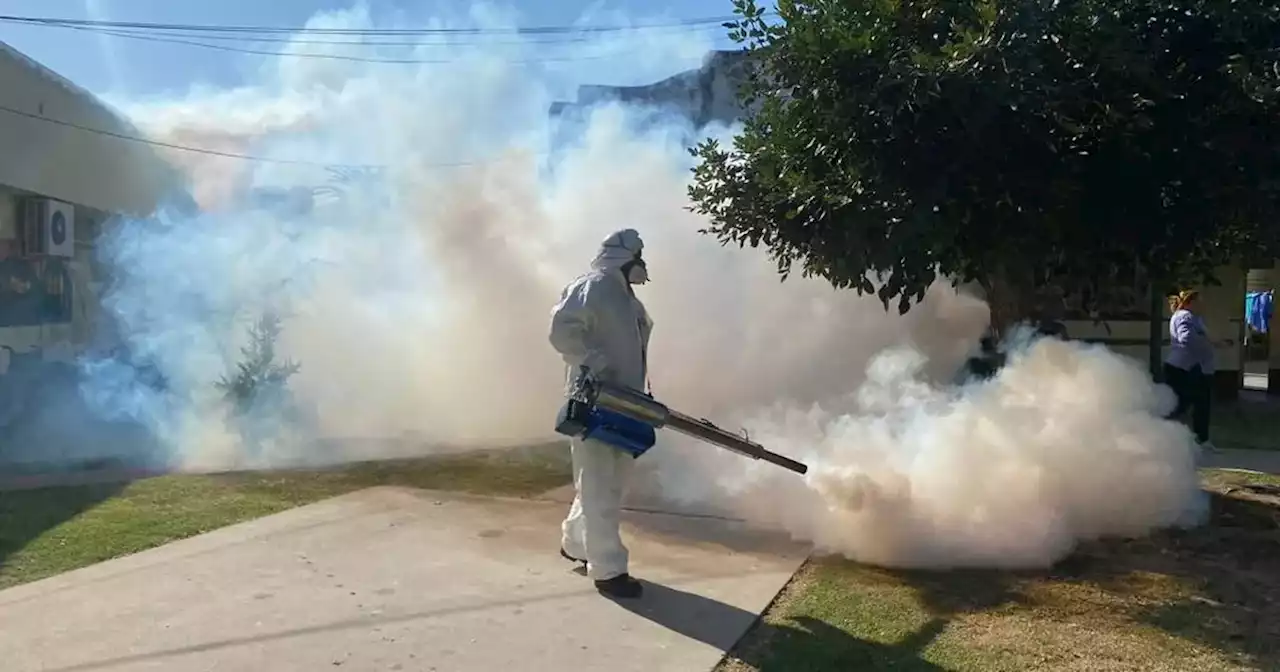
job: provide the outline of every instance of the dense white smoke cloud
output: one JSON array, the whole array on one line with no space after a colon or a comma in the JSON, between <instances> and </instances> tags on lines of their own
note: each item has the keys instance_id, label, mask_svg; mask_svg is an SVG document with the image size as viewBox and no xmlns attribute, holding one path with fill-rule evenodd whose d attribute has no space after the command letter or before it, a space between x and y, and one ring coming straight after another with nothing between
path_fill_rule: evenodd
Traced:
<instances>
[{"instance_id":1,"label":"dense white smoke cloud","mask_svg":"<svg viewBox=\"0 0 1280 672\"><path fill-rule=\"evenodd\" d=\"M686 460L676 468L660 465L657 481L669 497L715 506L814 542L817 548L875 564L917 567L1044 567L1068 554L1078 541L1114 535L1139 536L1154 528L1198 523L1204 512L1192 445L1183 426L1158 419L1171 407L1167 388L1156 388L1140 365L1099 347L1041 339L1019 351L997 378L956 388L930 381L924 351L906 344L871 353L864 382L847 395L830 397L809 407L783 402L769 414L750 414L743 419L755 440L812 465L803 481L763 463L743 467L735 457L712 452L686 441L665 448L684 452Z\"/></svg>"},{"instance_id":2,"label":"dense white smoke cloud","mask_svg":"<svg viewBox=\"0 0 1280 672\"><path fill-rule=\"evenodd\" d=\"M993 383L959 388L948 384L988 323L985 304L941 284L907 316L886 313L880 303L806 278L782 282L761 251L726 248L697 232L703 222L687 210L689 127L673 117L640 127L638 109L603 105L565 146L547 108L577 83L644 83L699 64L711 42L693 33L664 31L555 47L560 56L631 55L624 59L518 64L543 53L504 35L502 45L418 48L414 56L456 59L448 64L395 65L284 58L267 63L260 80L233 91L196 90L181 100L119 101L140 125L166 141L314 162L381 166L320 199L306 215L246 208L241 197L248 186L307 187L325 183L331 174L312 167L253 163L197 154L174 155L189 172L205 214L120 223L102 245L116 279L103 299L123 340L166 375L172 394L156 395L123 379L119 367L99 366L90 393L100 408L144 418L166 441L175 463L188 468L263 466L355 459L547 438L561 395L563 369L546 341L548 312L563 284L585 269L599 241L616 229L633 226L643 234L653 282L640 291L656 321L651 363L655 394L678 409L748 426L765 445L811 463L807 479L669 436L645 461L664 496L713 503L859 559L897 565L1034 564L1060 557L1076 540L1104 533L1136 533L1179 520L1198 504L1191 442L1186 430L1158 418L1169 401L1136 366L1101 349L1042 342L1019 357ZM291 384L296 412L260 411L255 441L228 421L212 382L233 368L247 322L265 310L285 316L281 352L302 364ZM470 27L512 27L511 15L485 7L466 18ZM367 13L355 11L317 17L312 25L371 27Z\"/></svg>"}]
</instances>

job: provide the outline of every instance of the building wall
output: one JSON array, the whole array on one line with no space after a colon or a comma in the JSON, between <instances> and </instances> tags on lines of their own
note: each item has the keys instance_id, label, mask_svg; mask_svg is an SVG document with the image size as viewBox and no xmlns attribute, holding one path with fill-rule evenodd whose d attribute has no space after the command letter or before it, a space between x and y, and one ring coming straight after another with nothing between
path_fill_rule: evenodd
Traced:
<instances>
[{"instance_id":1,"label":"building wall","mask_svg":"<svg viewBox=\"0 0 1280 672\"><path fill-rule=\"evenodd\" d=\"M45 263L16 257L22 199L30 196L47 197L74 204L76 252L66 265L70 288L70 319L34 320L13 317L29 295L0 286L0 345L20 353L40 350L46 359L66 359L90 340L99 312L93 268L93 244L105 221L113 215L150 215L161 202L186 193L181 173L157 154L151 145L126 139L144 135L96 97L0 41L0 283L21 284ZM8 352L0 346L0 374L7 369Z\"/></svg>"},{"instance_id":2,"label":"building wall","mask_svg":"<svg viewBox=\"0 0 1280 672\"><path fill-rule=\"evenodd\" d=\"M0 184L107 212L150 214L166 193L183 187L179 173L157 155L149 145L67 126L69 124L136 138L142 134L87 92L0 42L0 109L0 130Z\"/></svg>"},{"instance_id":3,"label":"building wall","mask_svg":"<svg viewBox=\"0 0 1280 672\"><path fill-rule=\"evenodd\" d=\"M1217 286L1198 287L1201 297L1199 310L1215 346L1215 391L1218 397L1224 399L1236 398L1243 383L1244 365L1243 346L1245 271L1234 267L1219 268L1216 274L1221 284ZM1148 360L1149 347L1148 343L1149 325L1146 320L1109 320L1100 323L1084 320L1071 320L1065 322L1071 338L1104 344L1118 353L1135 358L1145 364ZM1167 353L1169 342L1167 322L1170 316L1166 306L1162 304L1164 310L1161 316L1162 356Z\"/></svg>"},{"instance_id":4,"label":"building wall","mask_svg":"<svg viewBox=\"0 0 1280 672\"><path fill-rule=\"evenodd\" d=\"M69 320L26 320L26 325L0 324L0 374L7 368L7 347L18 353L41 351L46 359L65 360L89 342L98 313L97 295L92 270L93 241L107 214L75 203L75 256L66 262L70 283ZM22 199L28 194L0 185L0 285L10 282L12 272L19 269L25 272L30 261L18 257L14 253L18 248L18 227ZM0 286L0 317L12 309L15 296L13 289Z\"/></svg>"},{"instance_id":5,"label":"building wall","mask_svg":"<svg viewBox=\"0 0 1280 672\"><path fill-rule=\"evenodd\" d=\"M1280 311L1273 313L1268 325L1268 334L1270 341L1268 371L1268 383L1267 392L1271 395L1280 396L1280 339L1275 336L1276 330L1280 328L1280 319L1277 315Z\"/></svg>"},{"instance_id":6,"label":"building wall","mask_svg":"<svg viewBox=\"0 0 1280 672\"><path fill-rule=\"evenodd\" d=\"M1268 326L1266 337L1269 343L1267 368L1268 378L1267 394L1280 396L1280 339L1276 335L1276 331L1280 326L1280 319L1274 311ZM1248 290L1254 291L1276 290L1277 279L1280 279L1280 261L1276 261L1269 269L1251 269Z\"/></svg>"}]
</instances>

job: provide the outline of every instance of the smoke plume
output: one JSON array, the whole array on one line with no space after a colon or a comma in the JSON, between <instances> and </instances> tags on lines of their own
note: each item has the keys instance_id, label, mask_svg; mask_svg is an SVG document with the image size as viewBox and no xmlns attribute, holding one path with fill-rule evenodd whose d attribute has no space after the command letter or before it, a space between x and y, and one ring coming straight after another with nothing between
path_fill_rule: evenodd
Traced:
<instances>
[{"instance_id":1,"label":"smoke plume","mask_svg":"<svg viewBox=\"0 0 1280 672\"><path fill-rule=\"evenodd\" d=\"M762 443L813 466L805 478L666 434L647 460L649 484L669 498L713 504L857 559L892 565L1035 565L1061 557L1079 540L1107 534L1135 534L1188 519L1199 504L1192 441L1181 426L1159 419L1171 401L1135 364L1096 347L1045 341L1021 349L995 380L958 386L951 382L988 323L983 302L941 283L907 316L886 312L879 302L803 277L782 282L764 252L723 247L697 231L704 223L687 209L688 139L698 133L733 134L730 128L695 129L679 116L617 104L598 105L580 124L551 118L547 109L582 83L641 84L699 65L712 42L698 33L654 30L593 37L583 44L547 46L513 41L414 48L407 56L447 63L394 64L284 57L264 63L260 78L236 90L199 89L179 100L117 101L139 125L161 140L295 161L351 166L346 172L187 153L171 157L188 171L200 214L166 211L148 221L118 221L99 245L113 280L101 299L115 332L132 352L164 375L163 395L101 362L85 391L101 412L143 420L165 442L167 463L185 468L267 467L371 458L546 439L562 394L564 369L546 341L549 311L563 285L586 269L600 241L615 229L639 229L653 281L640 292L656 322L650 359L654 394L677 409L748 427ZM299 363L289 409L257 410L252 433L229 419L213 382L233 369L248 323L266 313L282 317L281 354ZM316 195L311 210L254 206L244 194L262 186ZM482 7L445 27L515 28L512 15ZM368 12L356 10L316 16L313 26L373 28Z\"/></svg>"}]
</instances>

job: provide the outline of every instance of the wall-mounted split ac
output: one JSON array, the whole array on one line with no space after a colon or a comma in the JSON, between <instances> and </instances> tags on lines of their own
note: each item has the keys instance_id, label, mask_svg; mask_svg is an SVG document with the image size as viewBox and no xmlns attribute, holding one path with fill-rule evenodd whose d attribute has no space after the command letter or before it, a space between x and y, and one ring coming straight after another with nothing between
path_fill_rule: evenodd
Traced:
<instances>
[{"instance_id":1,"label":"wall-mounted split ac","mask_svg":"<svg viewBox=\"0 0 1280 672\"><path fill-rule=\"evenodd\" d=\"M75 210L73 205L48 198L27 198L24 204L22 224L19 237L22 256L43 256L74 257L75 249L75 232L74 228Z\"/></svg>"}]
</instances>

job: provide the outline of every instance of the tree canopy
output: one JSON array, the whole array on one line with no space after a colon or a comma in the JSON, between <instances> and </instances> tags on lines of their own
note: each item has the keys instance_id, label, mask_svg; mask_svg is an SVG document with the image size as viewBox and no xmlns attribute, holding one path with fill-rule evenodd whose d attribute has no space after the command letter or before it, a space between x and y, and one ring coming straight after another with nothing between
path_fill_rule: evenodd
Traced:
<instances>
[{"instance_id":1,"label":"tree canopy","mask_svg":"<svg viewBox=\"0 0 1280 672\"><path fill-rule=\"evenodd\" d=\"M734 0L739 19L727 25L754 65L742 92L752 111L731 148L709 140L693 150L699 159L690 193L694 210L710 218L706 232L724 243L766 248L785 279L795 267L907 310L939 276L988 287L1075 286L1133 263L1162 279L1197 277L1271 238L1280 219L1280 4L1259 0L780 0L775 18L751 0Z\"/></svg>"}]
</instances>

